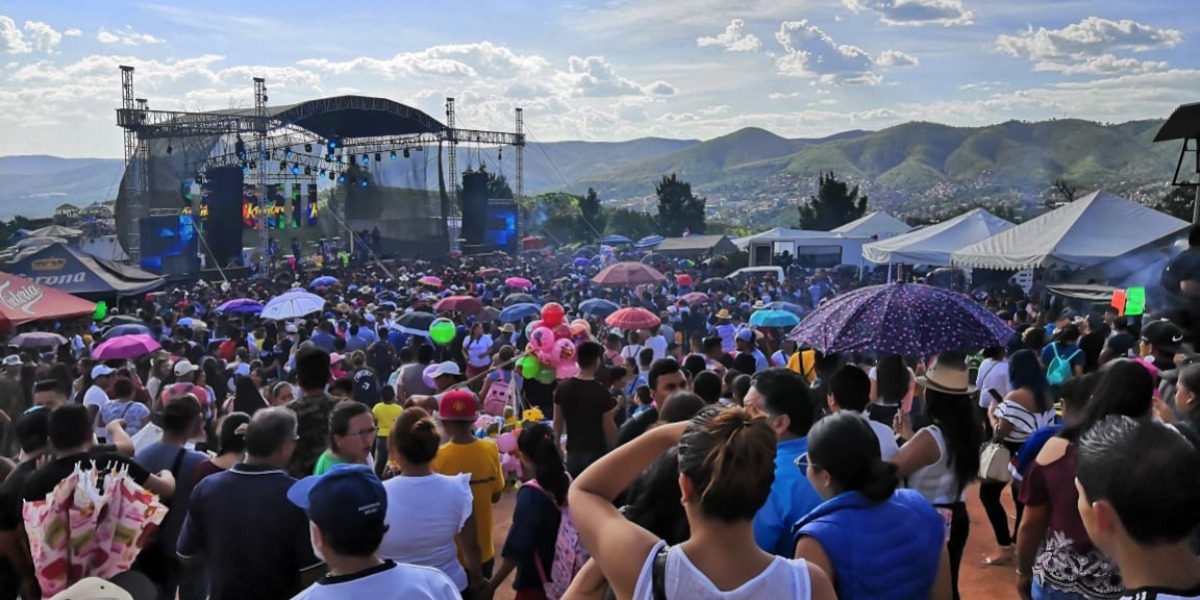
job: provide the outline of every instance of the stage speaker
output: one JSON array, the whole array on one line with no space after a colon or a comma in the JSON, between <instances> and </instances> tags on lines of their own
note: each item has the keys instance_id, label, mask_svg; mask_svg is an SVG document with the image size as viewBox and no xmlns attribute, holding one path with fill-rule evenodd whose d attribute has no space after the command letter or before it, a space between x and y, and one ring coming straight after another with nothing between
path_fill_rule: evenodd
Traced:
<instances>
[{"instance_id":1,"label":"stage speaker","mask_svg":"<svg viewBox=\"0 0 1200 600\"><path fill-rule=\"evenodd\" d=\"M241 168L234 166L209 170L206 175L209 192L208 196L209 214L206 224L205 233L208 247L211 251L215 263L223 267L229 264L231 260L240 257L243 246L243 192L244 176ZM264 221L260 217L259 224Z\"/></svg>"},{"instance_id":2,"label":"stage speaker","mask_svg":"<svg viewBox=\"0 0 1200 600\"><path fill-rule=\"evenodd\" d=\"M462 216L462 230L461 237L470 245L485 244L488 216L487 187L487 173L469 171L462 174L461 210Z\"/></svg>"}]
</instances>

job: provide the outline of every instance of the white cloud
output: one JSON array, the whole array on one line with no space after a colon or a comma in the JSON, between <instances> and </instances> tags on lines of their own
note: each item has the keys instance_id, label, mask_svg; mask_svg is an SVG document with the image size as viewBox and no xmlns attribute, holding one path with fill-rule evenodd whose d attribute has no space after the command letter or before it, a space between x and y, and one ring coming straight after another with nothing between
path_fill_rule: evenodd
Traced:
<instances>
[{"instance_id":1,"label":"white cloud","mask_svg":"<svg viewBox=\"0 0 1200 600\"><path fill-rule=\"evenodd\" d=\"M728 105L718 105L699 109L698 114L706 116L713 116L727 114L732 110L732 107Z\"/></svg>"},{"instance_id":2,"label":"white cloud","mask_svg":"<svg viewBox=\"0 0 1200 600\"><path fill-rule=\"evenodd\" d=\"M881 53L874 63L882 67L906 67L919 65L919 59L915 56L900 51L888 50Z\"/></svg>"},{"instance_id":3,"label":"white cloud","mask_svg":"<svg viewBox=\"0 0 1200 600\"><path fill-rule=\"evenodd\" d=\"M697 46L702 47L716 46L721 47L730 52L754 52L761 49L761 41L756 35L744 33L744 21L740 19L733 19L723 32L715 36L705 36L697 39Z\"/></svg>"},{"instance_id":4,"label":"white cloud","mask_svg":"<svg viewBox=\"0 0 1200 600\"><path fill-rule=\"evenodd\" d=\"M33 21L25 21L24 26L25 34L29 36L34 49L40 52L52 53L61 42L64 35L45 23Z\"/></svg>"},{"instance_id":5,"label":"white cloud","mask_svg":"<svg viewBox=\"0 0 1200 600\"><path fill-rule=\"evenodd\" d=\"M961 25L970 25L973 21L973 13L964 8L961 0L841 0L845 6L855 12L871 11L879 14L881 22L888 25L903 26L916 26L930 24L938 24L946 26Z\"/></svg>"},{"instance_id":6,"label":"white cloud","mask_svg":"<svg viewBox=\"0 0 1200 600\"><path fill-rule=\"evenodd\" d=\"M166 41L162 39L149 34L140 33L127 26L126 28L114 31L110 31L102 28L97 34L96 40L103 44L119 44L128 46L151 45L160 44Z\"/></svg>"},{"instance_id":7,"label":"white cloud","mask_svg":"<svg viewBox=\"0 0 1200 600\"><path fill-rule=\"evenodd\" d=\"M971 91L975 90L984 91L988 91L1002 87L1008 87L1007 83L999 81L983 81L981 82L964 84L959 86L958 90L965 91Z\"/></svg>"},{"instance_id":8,"label":"white cloud","mask_svg":"<svg viewBox=\"0 0 1200 600\"><path fill-rule=\"evenodd\" d=\"M776 92L769 94L768 99L773 100L778 100L800 98L807 96L807 94L799 92L795 92L785 93Z\"/></svg>"},{"instance_id":9,"label":"white cloud","mask_svg":"<svg viewBox=\"0 0 1200 600\"><path fill-rule=\"evenodd\" d=\"M571 56L568 60L568 71L555 73L554 79L561 89L571 96L586 97L609 97L642 95L655 96L671 96L677 93L677 89L666 81L656 81L644 86L616 73L612 65L602 56L591 56L585 57Z\"/></svg>"},{"instance_id":10,"label":"white cloud","mask_svg":"<svg viewBox=\"0 0 1200 600\"><path fill-rule=\"evenodd\" d=\"M81 29L77 28L70 28L64 31L63 30L63 35L69 37L77 37L82 36L83 33Z\"/></svg>"},{"instance_id":11,"label":"white cloud","mask_svg":"<svg viewBox=\"0 0 1200 600\"><path fill-rule=\"evenodd\" d=\"M10 54L21 54L31 52L33 46L24 40L24 36L14 20L4 15L0 15L0 51Z\"/></svg>"},{"instance_id":12,"label":"white cloud","mask_svg":"<svg viewBox=\"0 0 1200 600\"><path fill-rule=\"evenodd\" d=\"M504 46L485 41L478 43L434 46L417 52L399 53L389 58L358 57L347 61L332 61L325 59L309 59L300 61L299 65L328 71L335 74L363 71L380 75L389 80L416 75L454 76L465 77L504 77L531 76L538 74L549 66L549 62L540 56L518 54Z\"/></svg>"},{"instance_id":13,"label":"white cloud","mask_svg":"<svg viewBox=\"0 0 1200 600\"><path fill-rule=\"evenodd\" d=\"M883 80L871 71L875 65L871 56L860 48L850 45L839 45L827 34L815 25L810 25L807 20L783 22L775 36L785 52L774 60L779 73L786 76L815 78L822 83L842 83L875 85Z\"/></svg>"},{"instance_id":14,"label":"white cloud","mask_svg":"<svg viewBox=\"0 0 1200 600\"><path fill-rule=\"evenodd\" d=\"M1030 59L1036 71L1049 71L1067 74L1090 74L1141 73L1166 69L1167 63L1159 61L1143 61L1116 56L1116 52L1143 52L1174 47L1183 42L1184 35L1179 29L1157 28L1130 20L1115 21L1098 17L1089 17L1060 29L1028 28L1018 35L1000 35L996 41L997 49L1008 56Z\"/></svg>"}]
</instances>

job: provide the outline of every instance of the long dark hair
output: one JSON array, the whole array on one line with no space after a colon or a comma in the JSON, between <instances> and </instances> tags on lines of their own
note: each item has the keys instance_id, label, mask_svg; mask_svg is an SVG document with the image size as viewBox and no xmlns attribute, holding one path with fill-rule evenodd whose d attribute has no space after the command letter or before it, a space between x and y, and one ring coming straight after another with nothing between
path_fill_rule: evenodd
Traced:
<instances>
[{"instance_id":1,"label":"long dark hair","mask_svg":"<svg viewBox=\"0 0 1200 600\"><path fill-rule=\"evenodd\" d=\"M815 469L825 471L830 475L839 492L857 491L872 502L881 502L890 498L899 484L896 465L882 460L878 440L870 426L858 415L842 411L817 422L809 432L809 464Z\"/></svg>"},{"instance_id":2,"label":"long dark hair","mask_svg":"<svg viewBox=\"0 0 1200 600\"><path fill-rule=\"evenodd\" d=\"M267 407L267 403L252 379L247 376L239 375L235 377L235 392L233 406L233 410L237 412L241 412L252 416L256 411Z\"/></svg>"},{"instance_id":3,"label":"long dark hair","mask_svg":"<svg viewBox=\"0 0 1200 600\"><path fill-rule=\"evenodd\" d=\"M1009 361L1009 379L1011 390L1026 389L1030 391L1040 412L1048 411L1052 405L1052 395L1042 366L1036 354L1030 350L1020 350L1012 355Z\"/></svg>"},{"instance_id":4,"label":"long dark hair","mask_svg":"<svg viewBox=\"0 0 1200 600\"><path fill-rule=\"evenodd\" d=\"M1076 424L1067 426L1059 435L1073 443L1096 424L1110 416L1121 415L1136 418L1145 418L1153 407L1154 378L1145 366L1129 359L1119 359L1107 363L1100 372L1100 378L1082 417Z\"/></svg>"},{"instance_id":5,"label":"long dark hair","mask_svg":"<svg viewBox=\"0 0 1200 600\"><path fill-rule=\"evenodd\" d=\"M518 440L518 448L524 457L534 466L535 478L540 486L553 497L558 505L564 505L570 482L559 447L554 438L554 432L551 427L542 423L538 423L522 430Z\"/></svg>"},{"instance_id":6,"label":"long dark hair","mask_svg":"<svg viewBox=\"0 0 1200 600\"><path fill-rule=\"evenodd\" d=\"M949 454L947 464L954 469L958 494L978 476L979 452L982 434L977 422L975 410L968 396L950 394L927 388L924 396L925 404L925 415L941 430Z\"/></svg>"},{"instance_id":7,"label":"long dark hair","mask_svg":"<svg viewBox=\"0 0 1200 600\"><path fill-rule=\"evenodd\" d=\"M677 449L671 449L653 463L634 483L630 488L627 505L624 510L625 517L672 545L686 541L690 536L690 525L685 511L681 503L682 493L678 484L679 464Z\"/></svg>"},{"instance_id":8,"label":"long dark hair","mask_svg":"<svg viewBox=\"0 0 1200 600\"><path fill-rule=\"evenodd\" d=\"M876 368L877 398L885 404L897 404L907 395L909 387L911 376L902 356L898 355L889 355L880 360Z\"/></svg>"}]
</instances>

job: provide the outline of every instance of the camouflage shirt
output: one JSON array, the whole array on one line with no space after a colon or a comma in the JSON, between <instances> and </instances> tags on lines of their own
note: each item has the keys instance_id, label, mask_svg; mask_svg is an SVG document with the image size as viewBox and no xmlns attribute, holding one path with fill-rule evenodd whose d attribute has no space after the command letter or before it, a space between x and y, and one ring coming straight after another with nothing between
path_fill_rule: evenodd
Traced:
<instances>
[{"instance_id":1,"label":"camouflage shirt","mask_svg":"<svg viewBox=\"0 0 1200 600\"><path fill-rule=\"evenodd\" d=\"M289 403L285 406L296 414L298 425L296 447L287 469L289 475L298 479L312 475L317 461L328 445L328 430L330 413L339 400L325 393L318 395L304 396Z\"/></svg>"}]
</instances>

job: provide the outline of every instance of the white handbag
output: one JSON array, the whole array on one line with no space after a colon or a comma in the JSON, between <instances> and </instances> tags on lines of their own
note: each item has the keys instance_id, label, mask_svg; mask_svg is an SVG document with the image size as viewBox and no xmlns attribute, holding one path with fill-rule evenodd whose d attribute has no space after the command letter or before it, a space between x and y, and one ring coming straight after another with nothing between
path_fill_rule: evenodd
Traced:
<instances>
[{"instance_id":1,"label":"white handbag","mask_svg":"<svg viewBox=\"0 0 1200 600\"><path fill-rule=\"evenodd\" d=\"M1011 455L1009 451L1004 445L997 443L987 443L983 448L980 455L979 476L982 480L1005 482L1011 481L1012 476L1009 470L1009 465L1011 461Z\"/></svg>"}]
</instances>

